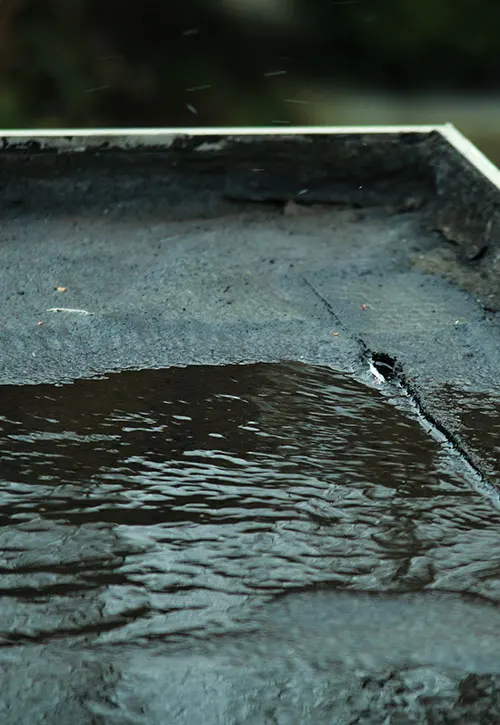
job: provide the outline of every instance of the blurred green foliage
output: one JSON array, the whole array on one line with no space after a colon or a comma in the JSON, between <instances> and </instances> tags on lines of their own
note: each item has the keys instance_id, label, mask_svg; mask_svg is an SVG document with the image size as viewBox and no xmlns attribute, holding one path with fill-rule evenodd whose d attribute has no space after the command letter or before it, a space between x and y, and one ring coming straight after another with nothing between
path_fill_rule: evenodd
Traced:
<instances>
[{"instance_id":1,"label":"blurred green foliage","mask_svg":"<svg viewBox=\"0 0 500 725\"><path fill-rule=\"evenodd\" d=\"M406 3L399 0L268 0L269 6L284 12L271 22L267 14L252 11L253 0L237 3L224 0L5 0L0 5L0 59L3 67L0 82L0 126L5 127L169 126L267 124L283 119L284 99L294 92L295 84L338 85L406 92L428 91L495 92L500 91L500 4L486 0L415 0ZM293 110L288 103L287 110L293 121ZM281 75L266 75L281 70Z\"/></svg>"}]
</instances>

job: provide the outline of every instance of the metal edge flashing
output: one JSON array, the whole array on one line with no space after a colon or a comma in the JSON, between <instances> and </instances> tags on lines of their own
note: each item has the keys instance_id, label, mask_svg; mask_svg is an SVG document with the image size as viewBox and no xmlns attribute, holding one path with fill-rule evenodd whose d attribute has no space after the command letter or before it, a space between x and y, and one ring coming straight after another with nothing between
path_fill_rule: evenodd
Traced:
<instances>
[{"instance_id":1,"label":"metal edge flashing","mask_svg":"<svg viewBox=\"0 0 500 725\"><path fill-rule=\"evenodd\" d=\"M500 169L494 164L469 140L451 124L446 124L436 129L448 144L454 148L467 162L473 166L497 188L500 190Z\"/></svg>"},{"instance_id":2,"label":"metal edge flashing","mask_svg":"<svg viewBox=\"0 0 500 725\"><path fill-rule=\"evenodd\" d=\"M353 134L370 134L428 133L445 129L448 125L429 125L335 126L269 126L247 127L214 127L140 128L47 129L10 129L0 130L0 138L9 140L14 143L39 139L60 141L75 138L90 142L94 139L127 139L133 140L137 144L142 141L148 145L160 140L166 145L180 137L229 136L243 137L248 136L283 136Z\"/></svg>"},{"instance_id":3,"label":"metal edge flashing","mask_svg":"<svg viewBox=\"0 0 500 725\"><path fill-rule=\"evenodd\" d=\"M405 134L426 135L440 131L446 127L439 125L405 125L401 126L312 126L226 127L165 128L54 129L12 130L0 130L1 150L31 148L36 145L39 150L55 151L60 153L85 151L104 147L119 150L131 150L137 148L149 149L156 148L165 150L189 140L193 141L197 151L213 151L222 150L226 144L237 141L244 143L265 137L277 141L284 139L301 142L312 136L373 135L382 135L387 136Z\"/></svg>"},{"instance_id":4,"label":"metal edge flashing","mask_svg":"<svg viewBox=\"0 0 500 725\"><path fill-rule=\"evenodd\" d=\"M37 142L46 150L71 151L83 150L97 147L105 141L110 148L126 148L160 146L168 148L180 139L193 138L228 137L228 139L250 140L255 137L263 136L272 137L278 140L283 137L301 139L308 136L349 135L391 135L412 134L424 136L437 133L465 159L496 186L500 190L500 170L473 144L451 124L430 124L430 125L334 126L242 127L152 128L42 129L0 129L0 139L4 149L20 147Z\"/></svg>"}]
</instances>

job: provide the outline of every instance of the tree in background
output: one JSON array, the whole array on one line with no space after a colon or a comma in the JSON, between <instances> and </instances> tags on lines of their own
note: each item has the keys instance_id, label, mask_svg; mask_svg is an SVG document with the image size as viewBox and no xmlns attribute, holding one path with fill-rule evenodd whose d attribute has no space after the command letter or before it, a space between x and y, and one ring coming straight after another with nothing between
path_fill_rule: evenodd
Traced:
<instances>
[{"instance_id":1,"label":"tree in background","mask_svg":"<svg viewBox=\"0 0 500 725\"><path fill-rule=\"evenodd\" d=\"M486 0L442 0L438 3L426 0L403 3L399 0L246 0L13 0L4 0L0 5L0 123L3 127L38 126L163 126L268 124L293 115L291 103L296 88L309 82L326 86L345 85L402 91L429 90L500 91L500 60L499 49L500 5Z\"/></svg>"}]
</instances>

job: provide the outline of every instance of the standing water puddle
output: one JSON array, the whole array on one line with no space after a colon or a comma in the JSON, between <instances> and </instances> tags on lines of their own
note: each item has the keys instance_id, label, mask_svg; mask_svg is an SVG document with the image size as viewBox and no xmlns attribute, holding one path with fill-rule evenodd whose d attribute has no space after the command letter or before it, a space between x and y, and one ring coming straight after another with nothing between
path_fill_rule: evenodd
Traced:
<instances>
[{"instance_id":1,"label":"standing water puddle","mask_svg":"<svg viewBox=\"0 0 500 725\"><path fill-rule=\"evenodd\" d=\"M497 607L431 591L442 588L500 599L499 514L466 484L456 458L381 393L331 369L290 363L127 372L65 386L5 387L2 392L0 423L2 462L0 537L2 606L0 611L2 686L1 722L144 723L198 722L203 707L205 723L321 723L368 706L372 723L399 691L410 693L401 706L406 714L413 690L431 708L436 674L425 667L462 668L459 680L442 673L435 697L448 708L463 697L462 688L471 672L498 674L500 648L494 635L500 623ZM391 668L396 677L366 688L361 668ZM476 627L464 646L457 630L460 620ZM273 601L274 595L298 588L310 590ZM346 666L356 659L356 677ZM385 591L384 600L366 592Z\"/></svg>"},{"instance_id":2,"label":"standing water puddle","mask_svg":"<svg viewBox=\"0 0 500 725\"><path fill-rule=\"evenodd\" d=\"M478 456L482 462L482 466L486 471L490 480L500 489L500 395L491 390L475 390L459 389L449 385L435 391L434 399L446 413L449 423L453 428L458 430L465 439L472 454Z\"/></svg>"}]
</instances>

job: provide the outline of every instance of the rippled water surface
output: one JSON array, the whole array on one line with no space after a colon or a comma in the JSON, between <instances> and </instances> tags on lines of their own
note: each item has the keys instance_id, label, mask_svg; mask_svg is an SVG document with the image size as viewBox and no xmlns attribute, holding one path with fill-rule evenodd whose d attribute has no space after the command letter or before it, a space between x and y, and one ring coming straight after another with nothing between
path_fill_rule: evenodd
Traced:
<instances>
[{"instance_id":1,"label":"rippled water surface","mask_svg":"<svg viewBox=\"0 0 500 725\"><path fill-rule=\"evenodd\" d=\"M331 722L341 705L348 710L367 697L361 681L345 674L346 662L371 653L370 668L386 666L388 653L394 653L393 667L406 669L409 649L417 652L411 664L419 688L429 694L435 678L418 667L453 666L459 659L451 646L462 606L467 621L490 622L473 637L487 648L461 655L462 675L445 687L459 700L463 679L477 670L483 677L499 654L490 640L496 625L496 607L479 603L473 616L458 594L451 594L459 613L448 622L442 600L427 592L425 609L419 604L422 590L443 589L500 599L500 516L468 486L456 458L383 394L331 369L291 363L126 372L67 386L4 387L0 400L1 483L0 504L2 676L1 722L195 722L195 713L204 707L204 723ZM373 641L363 654L354 631L373 619L373 604L357 606L355 618L332 621L333 632L353 631L353 637L341 640L317 635L311 611L324 612L323 633L329 630L332 613L347 609L338 589L349 590L354 602L366 592L384 591L400 615L384 620L385 659L374 657L381 647ZM336 663L336 690L355 687L357 693L332 699L331 680L320 674L322 658ZM428 617L436 616L443 653L429 659ZM302 587L303 592L272 602L277 593ZM263 634L282 621L278 639ZM301 606L279 608L292 596ZM313 664L307 654L309 638L316 654ZM315 590L328 592L324 607ZM231 664L220 664L231 650Z\"/></svg>"},{"instance_id":2,"label":"rippled water surface","mask_svg":"<svg viewBox=\"0 0 500 725\"><path fill-rule=\"evenodd\" d=\"M456 427L465 437L472 453L478 455L488 473L490 479L500 489L500 393L490 390L473 390L461 389L448 385L435 392L435 398L451 419Z\"/></svg>"}]
</instances>

